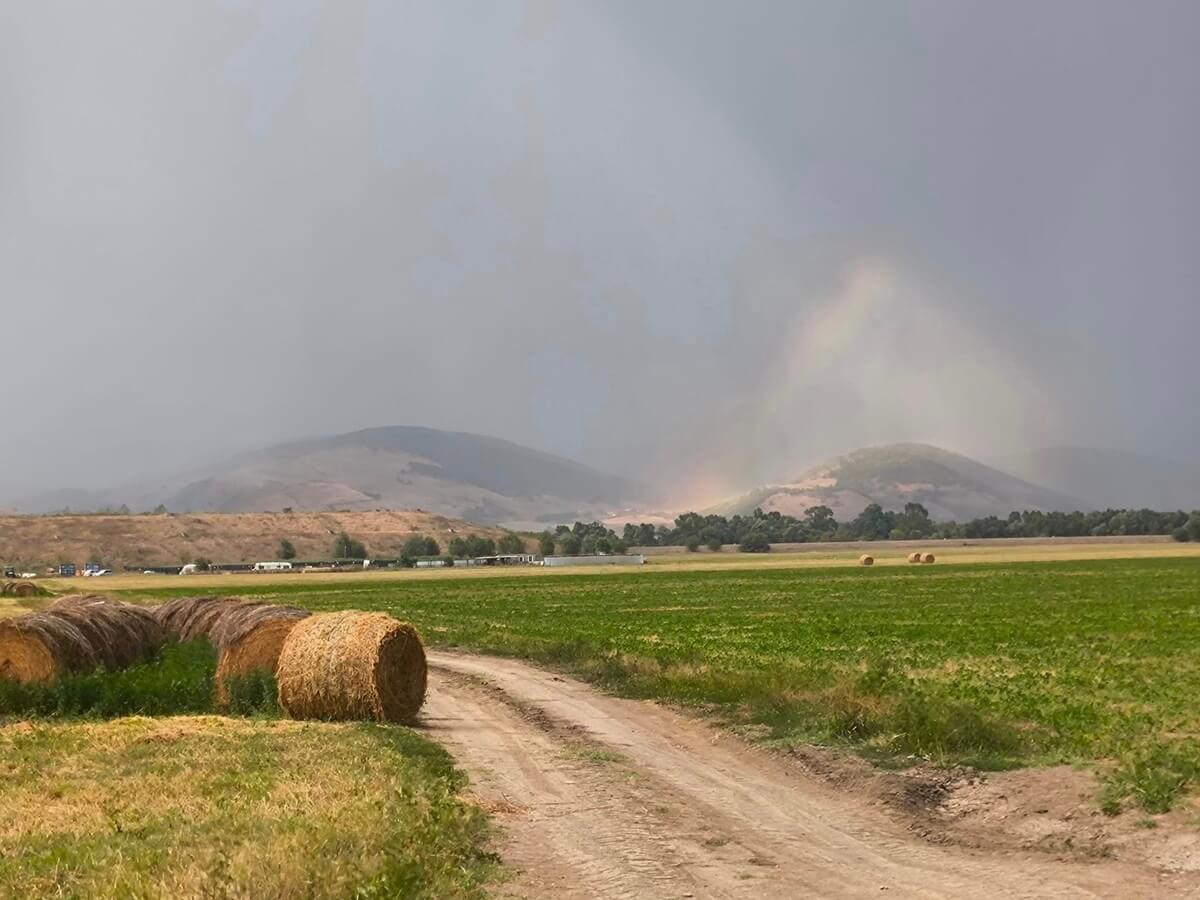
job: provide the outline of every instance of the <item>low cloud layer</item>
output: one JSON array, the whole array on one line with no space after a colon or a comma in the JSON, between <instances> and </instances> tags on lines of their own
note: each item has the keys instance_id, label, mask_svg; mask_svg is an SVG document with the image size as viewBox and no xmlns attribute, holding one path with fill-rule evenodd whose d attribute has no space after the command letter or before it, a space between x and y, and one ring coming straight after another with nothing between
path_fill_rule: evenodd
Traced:
<instances>
[{"instance_id":1,"label":"low cloud layer","mask_svg":"<svg viewBox=\"0 0 1200 900\"><path fill-rule=\"evenodd\" d=\"M489 433L565 454L699 498L794 474L823 455L867 443L920 439L996 459L1028 445L1091 444L1187 458L1200 433L1187 390L1199 321L1200 128L1191 112L1200 13L1194 4L888 4L503 3L45 2L0 4L0 291L5 417L22 431L0 442L0 492L120 483L285 438L400 422Z\"/></svg>"}]
</instances>

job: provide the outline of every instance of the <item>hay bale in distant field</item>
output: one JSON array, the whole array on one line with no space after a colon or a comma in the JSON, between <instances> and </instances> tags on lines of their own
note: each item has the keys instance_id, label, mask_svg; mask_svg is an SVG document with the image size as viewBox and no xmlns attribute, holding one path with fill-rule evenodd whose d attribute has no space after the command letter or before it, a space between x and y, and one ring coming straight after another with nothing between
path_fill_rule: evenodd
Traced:
<instances>
[{"instance_id":1,"label":"hay bale in distant field","mask_svg":"<svg viewBox=\"0 0 1200 900\"><path fill-rule=\"evenodd\" d=\"M907 561L910 563L921 563L922 559L922 555L919 551L908 554Z\"/></svg>"},{"instance_id":2,"label":"hay bale in distant field","mask_svg":"<svg viewBox=\"0 0 1200 900\"><path fill-rule=\"evenodd\" d=\"M0 590L0 595L24 598L38 596L41 592L37 585L29 581L7 581Z\"/></svg>"},{"instance_id":3,"label":"hay bale in distant field","mask_svg":"<svg viewBox=\"0 0 1200 900\"><path fill-rule=\"evenodd\" d=\"M63 674L90 671L99 667L116 670L153 657L162 644L162 631L148 611L143 608L99 597L64 597L45 610L0 621L0 677L24 683L52 681Z\"/></svg>"},{"instance_id":4,"label":"hay bale in distant field","mask_svg":"<svg viewBox=\"0 0 1200 900\"><path fill-rule=\"evenodd\" d=\"M926 553L921 556L921 562L925 564L931 564L935 563L935 558L934 554L930 553Z\"/></svg>"},{"instance_id":5,"label":"hay bale in distant field","mask_svg":"<svg viewBox=\"0 0 1200 900\"><path fill-rule=\"evenodd\" d=\"M423 645L414 627L382 613L350 612L314 615L296 622L287 638L278 661L277 677L280 706L294 718L336 720L370 719L393 722L411 721L425 700L427 666Z\"/></svg>"},{"instance_id":6,"label":"hay bale in distant field","mask_svg":"<svg viewBox=\"0 0 1200 900\"><path fill-rule=\"evenodd\" d=\"M859 559L859 564L865 566L872 566L875 561L873 557L867 554L863 554Z\"/></svg>"}]
</instances>

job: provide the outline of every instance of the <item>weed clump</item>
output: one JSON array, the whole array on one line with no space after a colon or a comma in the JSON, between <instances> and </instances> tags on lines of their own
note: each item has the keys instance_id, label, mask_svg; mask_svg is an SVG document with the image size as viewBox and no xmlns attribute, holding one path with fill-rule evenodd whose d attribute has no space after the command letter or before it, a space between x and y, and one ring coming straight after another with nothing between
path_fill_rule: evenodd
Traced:
<instances>
[{"instance_id":1,"label":"weed clump","mask_svg":"<svg viewBox=\"0 0 1200 900\"><path fill-rule=\"evenodd\" d=\"M0 678L0 718L110 718L135 715L158 716L211 713L216 711L214 684L217 653L207 641L166 644L158 658L117 672L94 671L89 673L66 675L48 683L24 684ZM230 708L235 714L250 715L276 714L273 677L255 674L237 680L238 701Z\"/></svg>"}]
</instances>

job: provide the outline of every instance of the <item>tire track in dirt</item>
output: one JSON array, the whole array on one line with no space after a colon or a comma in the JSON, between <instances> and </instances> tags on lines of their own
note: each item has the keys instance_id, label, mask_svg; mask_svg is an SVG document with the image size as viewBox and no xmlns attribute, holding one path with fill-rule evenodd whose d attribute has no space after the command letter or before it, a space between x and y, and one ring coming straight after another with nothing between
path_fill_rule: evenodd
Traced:
<instances>
[{"instance_id":1,"label":"tire track in dirt","mask_svg":"<svg viewBox=\"0 0 1200 900\"><path fill-rule=\"evenodd\" d=\"M657 705L607 696L584 684L511 660L452 653L430 653L431 685L423 719L432 737L444 743L472 778L472 793L506 831L501 856L519 874L504 890L515 896L583 898L682 897L1016 897L1043 898L1200 896L1197 880L1116 862L1066 863L1024 854L993 855L926 843L851 793L833 790L780 760L706 724Z\"/></svg>"}]
</instances>

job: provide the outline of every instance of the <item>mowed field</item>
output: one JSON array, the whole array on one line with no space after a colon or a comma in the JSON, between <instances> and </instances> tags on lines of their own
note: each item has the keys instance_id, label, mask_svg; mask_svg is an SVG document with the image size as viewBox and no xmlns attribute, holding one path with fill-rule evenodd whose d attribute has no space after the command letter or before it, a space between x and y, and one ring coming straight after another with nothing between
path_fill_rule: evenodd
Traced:
<instances>
[{"instance_id":1,"label":"mowed field","mask_svg":"<svg viewBox=\"0 0 1200 900\"><path fill-rule=\"evenodd\" d=\"M321 610L379 609L416 623L430 644L523 657L561 667L620 693L693 706L759 739L785 744L819 743L850 747L888 765L919 758L991 768L1071 762L1095 766L1105 785L1097 801L1113 813L1127 806L1160 813L1192 794L1200 778L1200 557L1164 555L1145 558L963 563L863 568L852 565L699 569L665 566L630 572L464 577L449 572L399 579L221 579L219 593L251 595ZM188 583L175 580L127 592L145 600L195 591Z\"/></svg>"}]
</instances>

